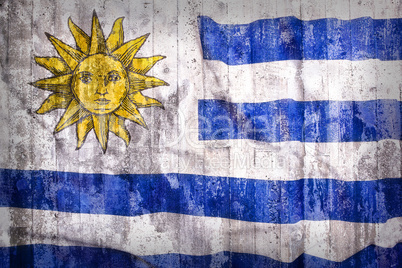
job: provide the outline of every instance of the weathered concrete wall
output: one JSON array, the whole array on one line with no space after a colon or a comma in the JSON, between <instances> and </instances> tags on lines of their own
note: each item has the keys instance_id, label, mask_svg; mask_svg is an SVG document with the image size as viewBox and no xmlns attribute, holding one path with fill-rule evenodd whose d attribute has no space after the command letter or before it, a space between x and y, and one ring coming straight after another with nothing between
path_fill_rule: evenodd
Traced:
<instances>
[{"instance_id":1,"label":"weathered concrete wall","mask_svg":"<svg viewBox=\"0 0 402 268\"><path fill-rule=\"evenodd\" d=\"M286 99L298 101L364 101L381 100L394 101L397 108L402 98L402 68L400 57L395 60L291 60L241 65L228 65L220 61L203 59L198 16L208 16L220 24L246 24L257 20L293 16L304 21L326 18L349 20L364 17L383 19L402 18L400 1L181 1L41 1L0 1L0 187L1 195L0 245L5 266L17 266L19 261L25 260L39 266L57 266L83 255L93 256L76 261L73 266L101 263L112 266L127 258L135 265L172 266L236 266L254 261L258 265L278 265L282 262L294 262L308 266L331 265L324 260L340 262L359 253L373 256L363 250L375 250L372 261L379 265L390 265L401 259L400 250L402 235L401 204L401 137L346 142L303 142L297 141L267 142L249 139L200 140L199 99L213 99L236 103L268 102ZM30 83L54 76L51 72L35 63L35 57L60 57L46 36L45 32L76 49L76 43L68 25L69 18L90 36L94 9L107 39L116 18L123 17L124 42L151 33L135 57L166 56L146 74L166 81L170 85L151 88L141 93L162 102L163 107L138 108L148 128L126 119L125 126L131 135L130 144L109 131L106 153L102 149L94 130L90 131L82 147L77 151L77 123L57 133L53 132L67 109L57 109L44 114L35 113L50 95L49 91L34 87ZM400 108L391 111L392 130L400 137L401 121ZM55 245L59 248L33 247L23 252L22 245ZM379 119L362 119L363 125L379 125ZM282 129L289 121L278 119L280 123L268 127ZM343 135L344 128L335 125L332 135ZM119 258L116 252L105 253L109 249L125 252ZM333 112L341 114L344 107L339 104ZM236 120L245 114L230 111ZM400 54L401 43L391 46ZM383 112L382 107L376 107L375 117ZM104 248L103 254L97 255L96 248ZM371 258L360 258L362 266ZM384 32L384 40L393 40ZM304 259L296 259L305 252Z\"/></svg>"}]
</instances>

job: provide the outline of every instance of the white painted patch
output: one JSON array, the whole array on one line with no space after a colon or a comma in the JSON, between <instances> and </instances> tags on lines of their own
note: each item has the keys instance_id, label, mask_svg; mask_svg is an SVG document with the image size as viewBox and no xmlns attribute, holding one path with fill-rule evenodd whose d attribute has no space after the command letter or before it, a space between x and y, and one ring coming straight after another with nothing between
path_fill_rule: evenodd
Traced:
<instances>
[{"instance_id":1,"label":"white painted patch","mask_svg":"<svg viewBox=\"0 0 402 268\"><path fill-rule=\"evenodd\" d=\"M205 99L221 99L233 102L264 102L288 98L298 101L333 100L338 101L363 101L377 99L390 99L401 100L400 88L402 84L402 61L388 61L372 60L358 61L336 60L327 61L319 60L311 60L307 61L283 61L263 63L248 65L229 66L219 61L204 61L204 73Z\"/></svg>"},{"instance_id":2,"label":"white painted patch","mask_svg":"<svg viewBox=\"0 0 402 268\"><path fill-rule=\"evenodd\" d=\"M382 247L392 247L402 240L402 218L393 218L382 224L358 223L338 221L301 221L295 224L275 224L250 222L210 217L193 216L169 213L157 213L133 217L69 213L52 211L12 208L0 208L0 213L4 218L2 229L9 232L22 227L27 234L16 242L5 239L0 240L0 246L4 247L31 244L50 244L62 246L82 246L110 248L141 256L159 254L176 253L200 256L213 254L224 251L262 255L283 262L292 262L303 253L339 262L344 260L372 244ZM23 219L32 217L32 222Z\"/></svg>"}]
</instances>

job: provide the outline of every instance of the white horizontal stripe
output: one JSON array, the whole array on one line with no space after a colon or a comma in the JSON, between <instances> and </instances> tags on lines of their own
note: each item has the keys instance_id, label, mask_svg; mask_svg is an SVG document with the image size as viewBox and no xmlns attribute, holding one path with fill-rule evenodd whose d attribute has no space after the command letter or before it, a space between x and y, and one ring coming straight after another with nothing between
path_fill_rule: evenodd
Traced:
<instances>
[{"instance_id":1,"label":"white horizontal stripe","mask_svg":"<svg viewBox=\"0 0 402 268\"><path fill-rule=\"evenodd\" d=\"M381 1L362 1L336 0L302 0L298 1L284 0L280 1L274 0L264 0L242 1L234 0L224 1L202 0L203 15L210 17L219 23L226 24L246 24L261 19L282 17L289 16L294 16L300 19L307 20L311 20L323 18L336 18L346 20L362 17L372 17L376 19L383 19L400 17L400 0L393 1L389 0Z\"/></svg>"},{"instance_id":2,"label":"white horizontal stripe","mask_svg":"<svg viewBox=\"0 0 402 268\"><path fill-rule=\"evenodd\" d=\"M269 143L247 140L198 141L197 136L184 137L179 138L185 140L171 147L167 147L162 150L156 146L132 148L118 147L120 141L116 137L110 141L122 153L100 155L94 136L90 138L80 151L66 151L63 158L58 158L58 165L49 165L51 159L36 165L18 169L39 170L43 169L47 170L88 173L123 174L121 173L141 174L180 173L267 180L295 180L305 178L327 178L348 181L363 181L390 178L401 178L401 142L394 140L384 140L377 142L316 143L287 142L275 143ZM65 140L73 146L75 129L71 130L70 140ZM16 169L12 163L3 163L2 168ZM191 150L180 149L181 144L186 144ZM130 154L131 165L124 164ZM124 169L119 165L115 163L123 163ZM51 156L44 155L45 160ZM99 158L94 157L90 152Z\"/></svg>"},{"instance_id":3,"label":"white horizontal stripe","mask_svg":"<svg viewBox=\"0 0 402 268\"><path fill-rule=\"evenodd\" d=\"M401 177L401 150L399 141L388 140L377 142L326 143L307 143L295 142L267 143L248 140L232 140L228 141L208 141L203 144L211 146L210 149L205 149L204 170L205 174L268 180L294 180L304 178L330 178L348 181L360 181Z\"/></svg>"},{"instance_id":4,"label":"white horizontal stripe","mask_svg":"<svg viewBox=\"0 0 402 268\"><path fill-rule=\"evenodd\" d=\"M84 214L13 208L0 208L1 217L0 224L1 235L0 246L4 247L31 244L51 244L63 246L84 246L110 248L120 250L139 256L159 254L176 253L192 255L208 255L223 251L256 254L269 257L284 262L291 262L303 253L335 261L343 261L366 247L373 244L383 247L392 247L402 240L402 218L392 218L384 224L357 223L338 221L302 221L295 224L273 224L249 222L219 218L192 216L168 213L158 213L132 217Z\"/></svg>"},{"instance_id":5,"label":"white horizontal stripe","mask_svg":"<svg viewBox=\"0 0 402 268\"><path fill-rule=\"evenodd\" d=\"M326 61L322 60L296 61L285 61L261 63L247 65L229 66L219 61L204 61L204 80L205 92L204 99L222 99L234 102L262 102L288 98L300 101L329 100L348 100L360 101L378 99L392 99L401 100L402 74L402 61L388 61L372 60L358 61L336 60Z\"/></svg>"}]
</instances>

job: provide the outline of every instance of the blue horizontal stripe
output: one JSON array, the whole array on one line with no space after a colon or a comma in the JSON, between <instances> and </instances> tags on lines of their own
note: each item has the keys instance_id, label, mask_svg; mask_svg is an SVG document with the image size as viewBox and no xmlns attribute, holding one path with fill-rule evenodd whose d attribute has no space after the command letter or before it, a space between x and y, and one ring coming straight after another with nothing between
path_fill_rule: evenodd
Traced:
<instances>
[{"instance_id":1,"label":"blue horizontal stripe","mask_svg":"<svg viewBox=\"0 0 402 268\"><path fill-rule=\"evenodd\" d=\"M384 248L372 245L364 249L347 259L341 262L336 262L305 254L300 255L297 259L290 263L281 262L264 256L243 253L223 252L215 254L203 256L196 256L180 254L169 254L145 256L136 256L122 251L104 248L65 246L45 245L29 245L0 248L0 266L3 267L137 267L139 268L158 267L251 267L289 267L287 268L296 267L365 267L402 267L402 242L391 248Z\"/></svg>"},{"instance_id":2,"label":"blue horizontal stripe","mask_svg":"<svg viewBox=\"0 0 402 268\"><path fill-rule=\"evenodd\" d=\"M343 20L332 18L305 21L292 17L286 17L260 20L247 24L219 24L208 17L202 15L199 19L199 29L204 59L221 61L229 65L236 65L287 60L356 60L377 59L386 61L402 59L402 19L373 19L369 17L364 17L351 20Z\"/></svg>"},{"instance_id":3,"label":"blue horizontal stripe","mask_svg":"<svg viewBox=\"0 0 402 268\"><path fill-rule=\"evenodd\" d=\"M295 101L291 99L280 100L261 103L233 103L222 100L199 100L198 104L199 126L199 140L247 139L268 142L296 141L305 142L361 142L378 141L386 139L402 140L402 102L395 100L345 101Z\"/></svg>"},{"instance_id":4,"label":"blue horizontal stripe","mask_svg":"<svg viewBox=\"0 0 402 268\"><path fill-rule=\"evenodd\" d=\"M163 212L179 213L189 215L219 217L245 221L275 223L296 223L301 220L339 220L353 222L384 223L390 218L402 217L402 207L400 198L402 194L402 179L396 178L368 181L352 181L348 182L332 179L305 179L290 181L270 181L239 178L218 177L182 174L129 175L84 174L49 171L27 171L2 169L0 173L0 206L60 211L65 212L135 216L152 213Z\"/></svg>"}]
</instances>

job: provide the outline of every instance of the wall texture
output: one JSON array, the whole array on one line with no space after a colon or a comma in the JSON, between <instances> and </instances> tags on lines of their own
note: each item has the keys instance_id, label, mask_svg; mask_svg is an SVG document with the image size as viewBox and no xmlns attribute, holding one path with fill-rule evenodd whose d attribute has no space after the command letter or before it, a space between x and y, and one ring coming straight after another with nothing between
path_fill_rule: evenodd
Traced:
<instances>
[{"instance_id":1,"label":"wall texture","mask_svg":"<svg viewBox=\"0 0 402 268\"><path fill-rule=\"evenodd\" d=\"M277 267L281 266L330 267L398 267L402 261L402 186L401 181L402 99L402 7L399 0L253 1L181 1L46 1L3 1L0 7L0 267L102 266L109 267Z\"/></svg>"}]
</instances>

